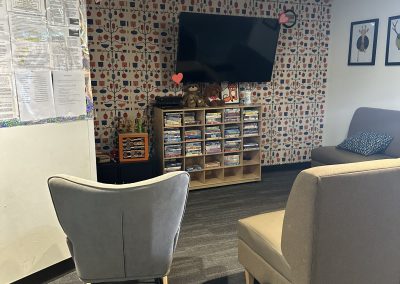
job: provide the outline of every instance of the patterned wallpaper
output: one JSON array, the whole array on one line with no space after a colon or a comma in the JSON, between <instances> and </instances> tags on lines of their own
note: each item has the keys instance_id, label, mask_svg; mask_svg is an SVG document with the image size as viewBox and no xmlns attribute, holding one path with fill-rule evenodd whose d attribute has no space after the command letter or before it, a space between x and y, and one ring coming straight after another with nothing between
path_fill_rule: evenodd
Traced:
<instances>
[{"instance_id":1,"label":"patterned wallpaper","mask_svg":"<svg viewBox=\"0 0 400 284\"><path fill-rule=\"evenodd\" d=\"M269 1L247 0L179 0L175 1L163 0L100 0L98 4L93 0L88 0L87 5L89 46L91 59L91 71L95 113L95 134L97 150L109 151L114 145L116 117L141 118L151 126L151 103L156 96L182 94L181 89L170 80L175 65L178 25L178 16L181 11L276 18L279 12L285 9L293 9L299 16L297 25L290 29L282 28L280 37L272 81L267 83L253 85L253 102L262 104L262 144L263 148L262 161L263 165L274 165L310 161L310 150L321 145L323 130L325 101L327 86L327 67L331 12L331 0L287 0Z\"/></svg>"}]
</instances>

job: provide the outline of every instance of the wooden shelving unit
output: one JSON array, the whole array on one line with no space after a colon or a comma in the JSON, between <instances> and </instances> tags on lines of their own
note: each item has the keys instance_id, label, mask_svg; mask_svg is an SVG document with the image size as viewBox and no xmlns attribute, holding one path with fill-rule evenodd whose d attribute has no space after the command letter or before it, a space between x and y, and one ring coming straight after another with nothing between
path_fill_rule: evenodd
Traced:
<instances>
[{"instance_id":1,"label":"wooden shelving unit","mask_svg":"<svg viewBox=\"0 0 400 284\"><path fill-rule=\"evenodd\" d=\"M189 168L196 168L198 169L189 173L191 177L190 188L191 190L258 181L261 181L261 153L260 149L261 145L260 133L261 123L261 109L259 105L229 105L222 107L216 107L188 109L165 109L155 108L154 127L156 156L159 162L159 167L160 173L167 173L166 165L173 163L177 166L176 170L186 170ZM206 148L207 142L214 142L219 141L221 145L221 152L217 153L207 153ZM206 136L206 129L213 126L220 127L221 137L215 138L210 138ZM192 156L187 156L187 150L191 148L193 141L201 144L201 154ZM200 130L202 135L194 140L185 139L185 130ZM182 118L181 122L173 125L166 125L165 115L174 115ZM221 113L221 122L217 123L208 123L207 116L208 113ZM239 128L240 132L236 137L226 137L225 130L231 127L235 127ZM180 135L180 141L168 141L164 140L166 131L169 133L173 132ZM235 165L225 165L225 156L237 155L239 163ZM227 112L232 111L234 109L240 113L238 121L227 121ZM176 153L176 157L166 156L165 146L170 147L174 147L181 150ZM228 152L226 145L233 141L240 142L239 148L234 151ZM253 110L257 111L258 115L257 119L247 120L243 114ZM186 115L194 113L197 124L185 124L185 119ZM257 132L247 136L244 132L250 125L253 126L257 125ZM219 162L219 166L207 169L205 165L213 162ZM257 143L258 147L253 147L250 149L244 146Z\"/></svg>"}]
</instances>

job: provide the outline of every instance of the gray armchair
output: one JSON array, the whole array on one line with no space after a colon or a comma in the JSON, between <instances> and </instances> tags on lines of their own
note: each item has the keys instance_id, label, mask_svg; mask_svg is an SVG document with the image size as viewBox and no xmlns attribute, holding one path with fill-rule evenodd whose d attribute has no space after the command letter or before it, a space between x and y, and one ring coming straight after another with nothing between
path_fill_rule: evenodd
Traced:
<instances>
[{"instance_id":1,"label":"gray armchair","mask_svg":"<svg viewBox=\"0 0 400 284\"><path fill-rule=\"evenodd\" d=\"M91 283L111 281L118 281L148 279L156 279L156 281L166 283L179 233L187 199L189 176L185 171L166 174L146 181L123 185L108 185L64 175L60 175L49 178L48 184L55 209L59 222L67 237L67 243L76 266L77 274L82 281Z\"/></svg>"}]
</instances>

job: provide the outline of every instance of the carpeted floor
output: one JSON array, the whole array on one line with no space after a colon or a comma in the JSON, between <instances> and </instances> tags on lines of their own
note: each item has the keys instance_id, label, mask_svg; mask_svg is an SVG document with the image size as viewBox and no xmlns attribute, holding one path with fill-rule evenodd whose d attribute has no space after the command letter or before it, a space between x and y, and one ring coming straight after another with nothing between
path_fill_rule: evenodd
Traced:
<instances>
[{"instance_id":1,"label":"carpeted floor","mask_svg":"<svg viewBox=\"0 0 400 284\"><path fill-rule=\"evenodd\" d=\"M181 232L169 277L169 284L185 284L196 283L219 284L240 284L244 283L243 269L237 259L237 220L243 218L261 213L284 209L294 179L299 171L276 171L263 174L263 182L254 183L190 192ZM56 284L82 284L74 271L50 282Z\"/></svg>"}]
</instances>

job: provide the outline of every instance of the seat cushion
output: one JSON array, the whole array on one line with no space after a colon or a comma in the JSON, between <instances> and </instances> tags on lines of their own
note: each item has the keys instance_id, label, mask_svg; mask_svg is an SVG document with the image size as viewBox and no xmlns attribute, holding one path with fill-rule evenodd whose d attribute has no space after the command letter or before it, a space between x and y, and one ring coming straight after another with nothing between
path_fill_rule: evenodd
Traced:
<instances>
[{"instance_id":1,"label":"seat cushion","mask_svg":"<svg viewBox=\"0 0 400 284\"><path fill-rule=\"evenodd\" d=\"M322 147L312 150L311 155L311 160L321 164L328 165L339 164L359 162L384 159L392 159L392 157L382 154L378 154L367 156L365 156L347 151L339 149L334 146L325 146L327 147Z\"/></svg>"},{"instance_id":2,"label":"seat cushion","mask_svg":"<svg viewBox=\"0 0 400 284\"><path fill-rule=\"evenodd\" d=\"M264 259L270 265L287 279L290 279L290 268L282 254L281 245L282 228L285 210L262 214L239 220L238 231L238 237L249 247Z\"/></svg>"}]
</instances>

